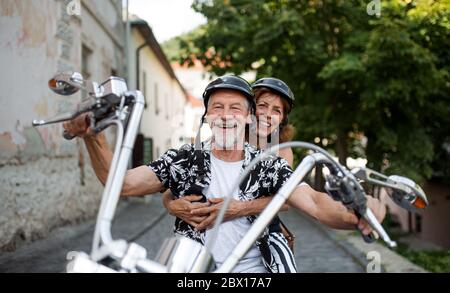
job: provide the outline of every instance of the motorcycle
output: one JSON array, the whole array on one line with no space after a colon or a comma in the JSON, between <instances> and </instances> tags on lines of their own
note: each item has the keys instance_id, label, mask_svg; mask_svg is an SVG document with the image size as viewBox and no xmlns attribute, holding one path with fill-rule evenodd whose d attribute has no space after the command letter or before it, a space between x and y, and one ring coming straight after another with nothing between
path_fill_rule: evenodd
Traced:
<instances>
[{"instance_id":1,"label":"motorcycle","mask_svg":"<svg viewBox=\"0 0 450 293\"><path fill-rule=\"evenodd\" d=\"M91 128L96 134L111 126L116 125L116 145L98 213L90 255L84 252L72 252L68 254L67 272L93 273L98 272L123 272L174 273L231 272L276 215L293 191L315 166L322 165L328 169L330 174L326 176L325 190L333 199L341 202L348 208L354 211L357 216L366 220L374 230L371 234L363 237L366 242L373 242L379 237L391 248L396 246L367 205L366 194L361 184L366 183L386 188L388 195L400 206L414 213L423 210L428 204L427 198L420 186L408 178L396 175L388 176L366 168L357 168L349 170L335 161L329 153L316 145L304 142L288 142L272 147L261 154L250 163L231 190L236 190L253 167L263 160L273 159L278 150L289 147L307 149L313 152L302 160L291 176L260 215L235 248L220 267L215 268L214 260L210 252L217 238L218 228L223 220L225 212L232 198L232 192L226 197L212 230L212 240L206 246L185 237L177 236L165 240L155 260L148 259L146 249L135 243L130 243L122 239L114 239L111 234L111 224L114 216L143 111L145 102L143 94L139 91L129 91L124 79L117 77L110 77L102 83L85 80L81 74L76 72L63 72L54 76L48 83L50 89L58 95L69 96L83 89L87 94L87 98L80 103L75 111L59 115L47 120L33 120L33 126L42 126L71 120L87 112ZM64 139L74 139L68 133L63 132Z\"/></svg>"}]
</instances>

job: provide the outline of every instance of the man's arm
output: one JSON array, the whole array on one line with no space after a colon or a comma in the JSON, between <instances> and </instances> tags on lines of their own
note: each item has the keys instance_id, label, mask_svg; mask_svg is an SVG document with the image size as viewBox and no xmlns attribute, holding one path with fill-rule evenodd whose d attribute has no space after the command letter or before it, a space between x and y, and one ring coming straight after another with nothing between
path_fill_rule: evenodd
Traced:
<instances>
[{"instance_id":1,"label":"man's arm","mask_svg":"<svg viewBox=\"0 0 450 293\"><path fill-rule=\"evenodd\" d=\"M84 138L85 144L88 151L95 174L104 186L107 180L108 175L113 155L110 149L103 133L101 133L94 135L90 130L86 119L86 115L83 115L74 120L64 123L64 127L70 134ZM142 166L127 171L124 180L121 196L141 196L158 192L163 188L162 184L154 173L146 166Z\"/></svg>"},{"instance_id":2,"label":"man's arm","mask_svg":"<svg viewBox=\"0 0 450 293\"><path fill-rule=\"evenodd\" d=\"M85 144L90 158L91 159L91 163L97 177L103 185L105 185L113 155L109 147L105 137L103 133L98 134L84 137Z\"/></svg>"},{"instance_id":3,"label":"man's arm","mask_svg":"<svg viewBox=\"0 0 450 293\"><path fill-rule=\"evenodd\" d=\"M239 201L237 217L243 217L261 214L272 199L274 197L270 196L266 196L260 198L249 201ZM280 210L281 211L287 211L289 207L287 204L284 204Z\"/></svg>"},{"instance_id":4,"label":"man's arm","mask_svg":"<svg viewBox=\"0 0 450 293\"><path fill-rule=\"evenodd\" d=\"M357 218L355 214L347 209L342 203L335 201L327 194L318 192L307 185L303 185L296 188L296 189L287 201L292 206L306 213L329 227L336 229L355 229L357 226L365 235L369 234L372 230L365 220ZM379 221L382 221L386 212L385 206L380 202L372 197L368 197L368 207L370 207Z\"/></svg>"},{"instance_id":5,"label":"man's arm","mask_svg":"<svg viewBox=\"0 0 450 293\"><path fill-rule=\"evenodd\" d=\"M358 223L358 219L354 214L349 212L346 207L339 202L333 200L327 194L318 192L313 189L308 185L303 185L296 188L288 200L289 205L298 209L299 210L304 212L315 219L332 228L339 229L354 229Z\"/></svg>"},{"instance_id":6,"label":"man's arm","mask_svg":"<svg viewBox=\"0 0 450 293\"><path fill-rule=\"evenodd\" d=\"M163 185L154 172L147 166L141 166L136 168L128 170L125 177L121 195L124 196L142 196L157 193L163 189Z\"/></svg>"}]
</instances>

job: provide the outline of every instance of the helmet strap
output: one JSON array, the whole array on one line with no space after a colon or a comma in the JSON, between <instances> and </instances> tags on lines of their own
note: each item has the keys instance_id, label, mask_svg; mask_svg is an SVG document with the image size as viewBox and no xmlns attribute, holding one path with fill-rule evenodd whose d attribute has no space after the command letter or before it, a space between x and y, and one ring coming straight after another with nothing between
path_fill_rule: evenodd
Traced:
<instances>
[{"instance_id":1,"label":"helmet strap","mask_svg":"<svg viewBox=\"0 0 450 293\"><path fill-rule=\"evenodd\" d=\"M197 150L201 150L201 129L205 120L206 112L206 110L201 119L199 127L195 140L194 145L194 149Z\"/></svg>"}]
</instances>

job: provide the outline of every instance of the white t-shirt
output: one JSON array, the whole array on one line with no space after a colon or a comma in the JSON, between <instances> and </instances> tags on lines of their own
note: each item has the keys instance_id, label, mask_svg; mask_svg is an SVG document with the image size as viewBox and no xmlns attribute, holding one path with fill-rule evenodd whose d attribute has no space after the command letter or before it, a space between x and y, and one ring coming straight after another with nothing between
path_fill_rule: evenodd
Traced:
<instances>
[{"instance_id":1,"label":"white t-shirt","mask_svg":"<svg viewBox=\"0 0 450 293\"><path fill-rule=\"evenodd\" d=\"M207 198L220 198L225 197L229 194L230 190L240 176L243 161L233 162L226 162L218 159L211 154L211 184L202 191ZM216 262L219 267L225 260L240 241L252 225L245 216L234 220L225 222L220 225L217 239L213 247L211 252ZM240 273L263 273L267 272L262 262L261 253L254 243L252 247L234 269L233 272ZM209 244L212 230L207 230L205 236L205 244ZM238 193L236 190L233 195L234 199L239 200Z\"/></svg>"}]
</instances>

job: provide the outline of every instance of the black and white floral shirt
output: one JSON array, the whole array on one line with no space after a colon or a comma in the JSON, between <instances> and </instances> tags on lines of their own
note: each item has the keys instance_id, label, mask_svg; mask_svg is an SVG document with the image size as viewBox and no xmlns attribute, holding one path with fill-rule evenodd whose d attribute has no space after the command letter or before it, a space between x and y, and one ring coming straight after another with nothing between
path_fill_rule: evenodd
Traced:
<instances>
[{"instance_id":1,"label":"black and white floral shirt","mask_svg":"<svg viewBox=\"0 0 450 293\"><path fill-rule=\"evenodd\" d=\"M210 184L211 176L210 142L202 143L202 150L195 150L194 145L184 145L178 150L171 149L149 165L151 169L166 188L170 189L173 195L178 198L189 195L203 195L202 203L207 200L202 191ZM239 198L243 201L248 201L275 194L289 178L292 173L292 169L284 159L277 157L269 160L264 160L256 165L240 186L239 191ZM281 232L278 216L276 217L265 231L257 244L261 251L266 268L271 272L290 272L296 270L295 263L292 256L285 256L285 258L291 258L292 264L280 264L280 256L274 256L273 252L281 249L277 247L270 248L270 240L275 236L279 243L287 242ZM175 223L174 232L204 244L205 231L195 231L193 227L177 217ZM241 173L261 151L246 143L244 149L244 161L241 169ZM248 219L252 224L257 217L249 215Z\"/></svg>"}]
</instances>

